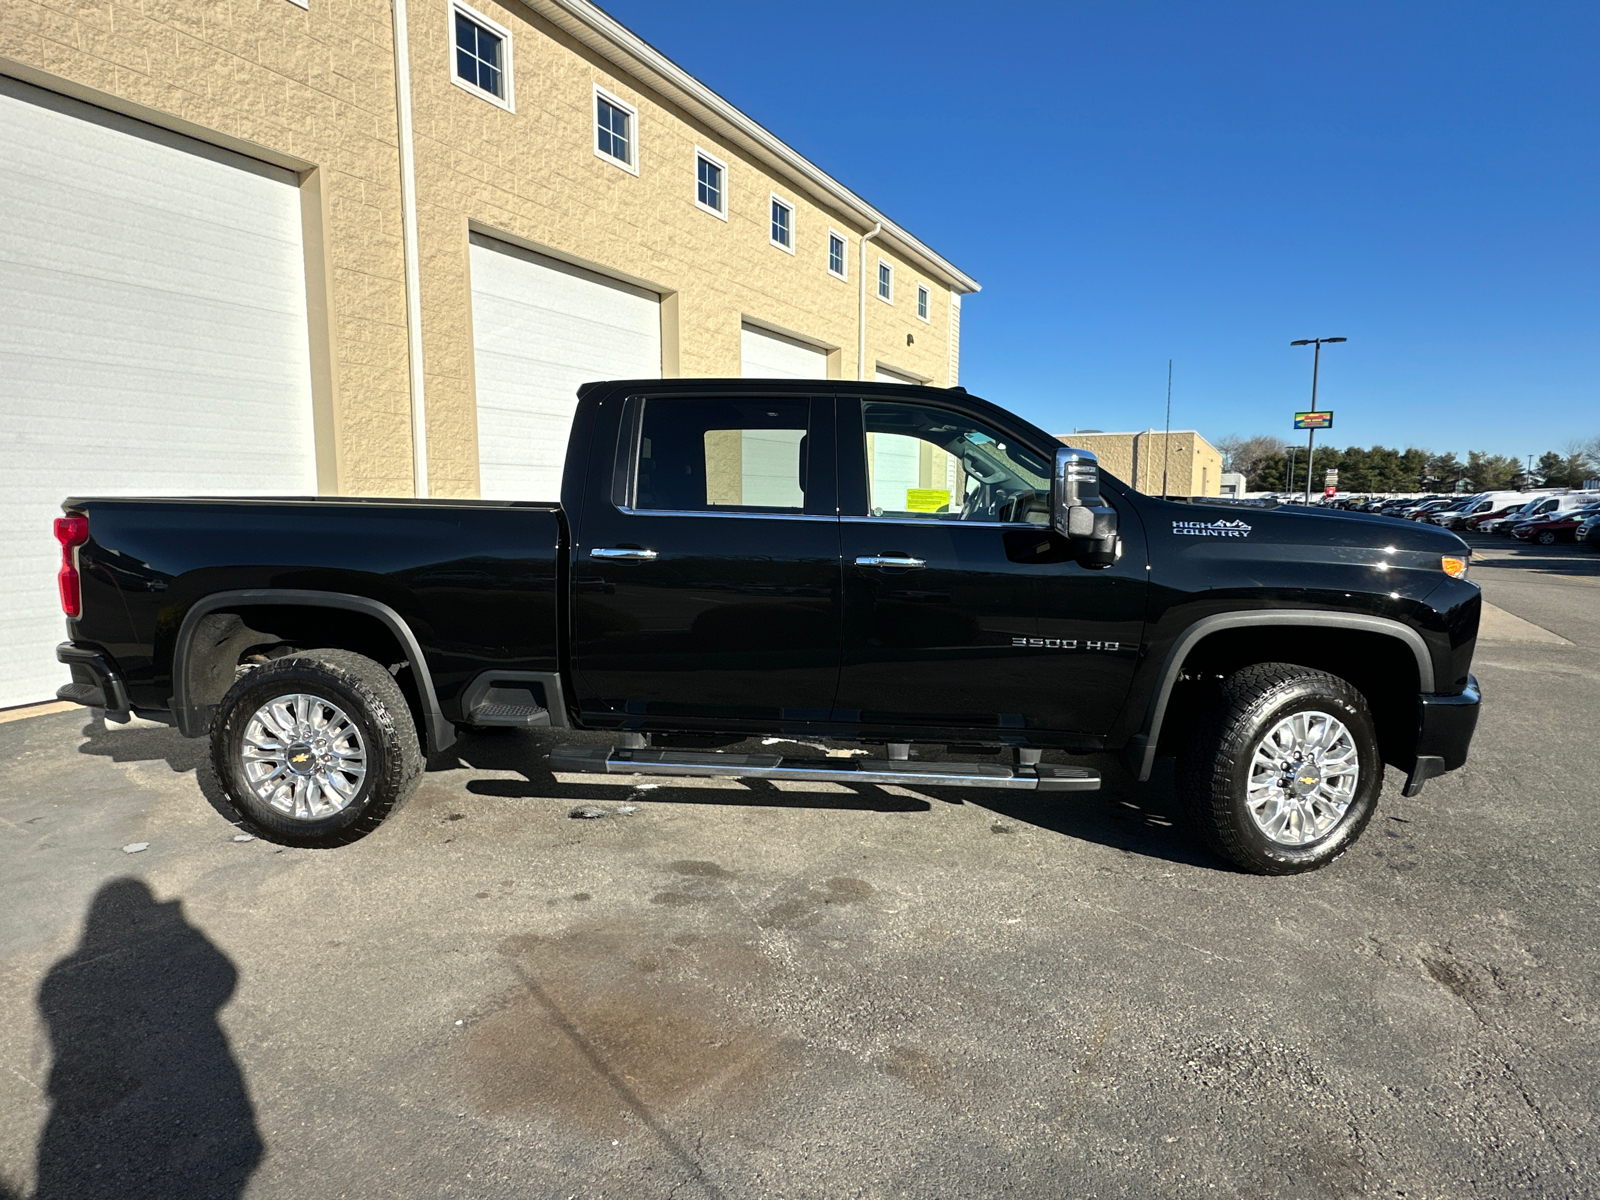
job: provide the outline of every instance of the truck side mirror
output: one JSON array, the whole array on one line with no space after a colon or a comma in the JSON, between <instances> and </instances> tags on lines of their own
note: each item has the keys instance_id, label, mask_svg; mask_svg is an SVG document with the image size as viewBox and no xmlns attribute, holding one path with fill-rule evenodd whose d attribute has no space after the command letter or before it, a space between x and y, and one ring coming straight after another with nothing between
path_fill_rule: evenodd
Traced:
<instances>
[{"instance_id":1,"label":"truck side mirror","mask_svg":"<svg viewBox=\"0 0 1600 1200\"><path fill-rule=\"evenodd\" d=\"M1092 452L1063 446L1056 449L1051 492L1051 520L1053 529L1061 536L1073 540L1079 561L1090 568L1111 566L1120 554L1117 512L1103 501L1100 492L1098 460Z\"/></svg>"}]
</instances>

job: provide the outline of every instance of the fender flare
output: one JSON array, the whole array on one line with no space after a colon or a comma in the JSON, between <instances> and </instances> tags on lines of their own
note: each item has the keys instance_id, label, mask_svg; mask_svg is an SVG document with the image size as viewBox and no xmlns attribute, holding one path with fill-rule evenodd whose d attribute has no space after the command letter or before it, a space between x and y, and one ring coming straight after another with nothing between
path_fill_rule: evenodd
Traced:
<instances>
[{"instance_id":1,"label":"fender flare","mask_svg":"<svg viewBox=\"0 0 1600 1200\"><path fill-rule=\"evenodd\" d=\"M202 618L226 607L263 605L316 607L341 609L375 617L396 637L414 674L425 711L425 727L429 744L424 750L441 751L456 741L454 726L442 714L430 672L421 647L408 623L390 606L360 595L322 591L287 589L244 589L210 594L195 602L184 616L174 646L172 664L173 695L172 710L180 732L187 737L204 736L210 716L188 701L188 660L195 630Z\"/></svg>"},{"instance_id":2,"label":"fender flare","mask_svg":"<svg viewBox=\"0 0 1600 1200\"><path fill-rule=\"evenodd\" d=\"M1401 641L1412 653L1417 665L1420 692L1426 694L1435 691L1435 677L1432 659L1426 643L1416 630L1394 619L1360 614L1337 613L1320 610L1277 609L1265 612L1220 614L1201 619L1183 631L1170 648L1162 667L1158 686L1151 697L1141 734L1134 744L1139 755L1137 779L1146 782L1152 773L1162 723L1170 697L1186 658L1195 645L1208 635L1230 629L1266 626L1308 626L1374 633Z\"/></svg>"}]
</instances>

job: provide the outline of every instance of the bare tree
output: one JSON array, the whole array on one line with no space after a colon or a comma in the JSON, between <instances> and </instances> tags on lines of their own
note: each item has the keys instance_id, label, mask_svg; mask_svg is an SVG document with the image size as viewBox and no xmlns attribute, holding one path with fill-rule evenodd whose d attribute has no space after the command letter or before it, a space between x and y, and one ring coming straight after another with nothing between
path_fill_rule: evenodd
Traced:
<instances>
[{"instance_id":1,"label":"bare tree","mask_svg":"<svg viewBox=\"0 0 1600 1200\"><path fill-rule=\"evenodd\" d=\"M1242 473L1248 478L1255 476L1266 461L1283 457L1287 444L1280 438L1269 435L1255 435L1247 438L1237 434L1231 434L1218 440L1216 446L1222 457L1224 471Z\"/></svg>"}]
</instances>

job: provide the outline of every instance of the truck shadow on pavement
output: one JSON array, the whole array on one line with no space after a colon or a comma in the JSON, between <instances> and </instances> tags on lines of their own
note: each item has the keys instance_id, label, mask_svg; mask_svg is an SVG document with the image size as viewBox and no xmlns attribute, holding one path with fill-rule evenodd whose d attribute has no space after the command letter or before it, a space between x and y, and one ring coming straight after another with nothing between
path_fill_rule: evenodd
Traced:
<instances>
[{"instance_id":1,"label":"truck shadow on pavement","mask_svg":"<svg viewBox=\"0 0 1600 1200\"><path fill-rule=\"evenodd\" d=\"M50 969L36 997L52 1043L53 1063L46 1091L53 1106L38 1147L35 1200L229 1200L240 1195L265 1153L245 1083L216 1015L232 994L239 974L229 958L184 918L179 901L158 902L142 880L125 877L104 884L91 903L79 946Z\"/></svg>"},{"instance_id":2,"label":"truck shadow on pavement","mask_svg":"<svg viewBox=\"0 0 1600 1200\"><path fill-rule=\"evenodd\" d=\"M622 801L636 805L661 803L903 813L931 811L934 802L986 810L1001 819L990 826L993 835L1013 832L1004 819L1144 857L1232 873L1233 867L1193 843L1182 829L1169 760L1160 760L1151 781L1141 785L1128 776L1114 756L1100 756L1093 764L1104 774L1103 790L1092 793L1035 793L927 787L890 789L870 784L833 784L833 790L799 791L779 789L767 780L740 780L740 788L704 787L653 779L646 789L573 782L557 779L544 762L545 742L523 734L500 732L465 735L432 769L450 770L455 760L473 769L519 772L525 779L476 779L465 782L467 793L501 798L573 801ZM753 744L746 749L759 753L763 748Z\"/></svg>"},{"instance_id":3,"label":"truck shadow on pavement","mask_svg":"<svg viewBox=\"0 0 1600 1200\"><path fill-rule=\"evenodd\" d=\"M1114 755L1097 756L1092 764L1103 773L1102 790L1091 793L1026 793L984 792L965 795L966 802L1005 817L1078 840L1099 844L1131 855L1233 874L1238 869L1196 844L1186 832L1173 782L1173 762L1160 758L1150 781L1141 784L1128 775ZM1009 832L998 822L990 828L993 833Z\"/></svg>"},{"instance_id":4,"label":"truck shadow on pavement","mask_svg":"<svg viewBox=\"0 0 1600 1200\"><path fill-rule=\"evenodd\" d=\"M107 758L116 763L164 760L174 773L193 771L205 764L209 757L209 741L182 737L175 728L147 723L120 725L106 722L97 709L81 731L88 740L79 748L80 753Z\"/></svg>"},{"instance_id":5,"label":"truck shadow on pavement","mask_svg":"<svg viewBox=\"0 0 1600 1200\"><path fill-rule=\"evenodd\" d=\"M1107 846L1134 855L1213 870L1233 871L1227 863L1195 845L1182 830L1169 760L1160 760L1151 781L1141 784L1129 777L1115 756L1100 756L1093 762L1105 779L1100 792L1041 794L925 787L891 789L870 784L836 784L836 790L795 791L780 789L764 780L742 780L739 788L698 786L661 780L644 789L609 784L559 781L545 763L546 739L508 730L463 734L452 748L429 761L429 775L435 779L461 769L518 773L523 779L468 779L461 785L468 794L496 798L575 802L612 801L901 813L930 812L934 802L969 806L1074 839ZM199 789L216 812L234 826L240 823L225 801L204 739L186 739L169 727L108 725L97 717L83 728L86 739L79 752L124 762L164 760L175 773L194 771ZM571 731L560 731L561 740L576 740ZM753 743L745 748L758 753L765 748ZM599 745L605 738L587 735Z\"/></svg>"},{"instance_id":6,"label":"truck shadow on pavement","mask_svg":"<svg viewBox=\"0 0 1600 1200\"><path fill-rule=\"evenodd\" d=\"M81 730L86 741L79 746L79 753L106 758L115 763L162 761L176 774L194 772L198 788L215 812L236 827L244 828L237 816L226 802L221 784L211 763L209 740L204 738L185 738L173 727L149 724L119 725L107 722L98 712Z\"/></svg>"},{"instance_id":7,"label":"truck shadow on pavement","mask_svg":"<svg viewBox=\"0 0 1600 1200\"><path fill-rule=\"evenodd\" d=\"M527 780L469 780L464 786L470 794L516 799L613 800L743 806L763 806L891 812L924 812L932 807L925 798L897 794L873 785L851 785L838 791L785 791L764 780L740 780L740 789L707 787L652 779L647 790L609 784L572 783L558 780L545 764L544 746L512 732L489 734L466 734L446 755L473 769L520 772Z\"/></svg>"}]
</instances>

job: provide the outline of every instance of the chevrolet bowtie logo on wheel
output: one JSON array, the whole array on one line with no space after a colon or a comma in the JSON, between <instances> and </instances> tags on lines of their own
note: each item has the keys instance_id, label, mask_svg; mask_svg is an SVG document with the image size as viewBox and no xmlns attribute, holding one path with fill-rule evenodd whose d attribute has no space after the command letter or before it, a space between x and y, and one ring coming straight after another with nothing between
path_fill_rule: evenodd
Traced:
<instances>
[{"instance_id":1,"label":"chevrolet bowtie logo on wheel","mask_svg":"<svg viewBox=\"0 0 1600 1200\"><path fill-rule=\"evenodd\" d=\"M305 753L300 753L292 756L291 761L296 764L302 764L309 761L310 756Z\"/></svg>"}]
</instances>

